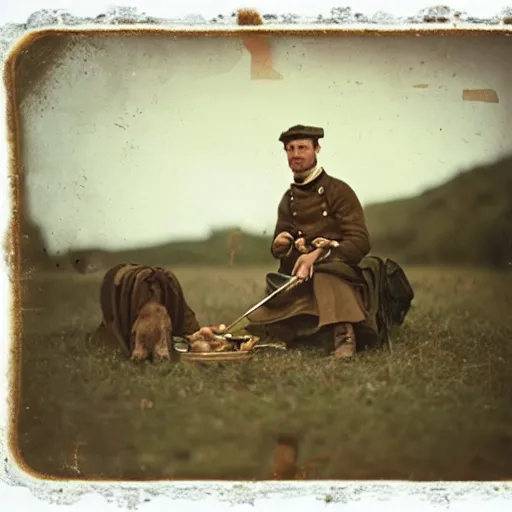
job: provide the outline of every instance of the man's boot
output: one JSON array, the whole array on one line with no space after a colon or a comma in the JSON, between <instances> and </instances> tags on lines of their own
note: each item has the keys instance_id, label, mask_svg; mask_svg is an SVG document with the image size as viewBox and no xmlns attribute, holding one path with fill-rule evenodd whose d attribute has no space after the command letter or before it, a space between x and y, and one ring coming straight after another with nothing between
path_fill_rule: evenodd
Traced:
<instances>
[{"instance_id":1,"label":"man's boot","mask_svg":"<svg viewBox=\"0 0 512 512\"><path fill-rule=\"evenodd\" d=\"M354 328L351 323L341 323L334 326L334 356L339 359L348 359L354 356L356 352L356 344Z\"/></svg>"}]
</instances>

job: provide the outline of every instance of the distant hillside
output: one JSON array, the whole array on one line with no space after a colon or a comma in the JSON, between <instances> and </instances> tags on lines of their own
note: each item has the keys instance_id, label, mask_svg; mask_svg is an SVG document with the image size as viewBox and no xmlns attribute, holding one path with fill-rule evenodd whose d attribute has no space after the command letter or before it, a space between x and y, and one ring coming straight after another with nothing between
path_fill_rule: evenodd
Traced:
<instances>
[{"instance_id":1,"label":"distant hillside","mask_svg":"<svg viewBox=\"0 0 512 512\"><path fill-rule=\"evenodd\" d=\"M258 235L235 231L231 229L216 230L205 240L178 241L151 247L114 252L105 251L99 248L94 248L72 252L55 259L55 263L62 267L68 267L72 265L80 271L87 271L87 265L104 267L116 264L120 262L131 262L152 265L201 265L228 266L230 262L231 249L233 245L232 234L237 232L239 243L236 249L233 263L237 266L260 264L271 264L275 261L270 252L271 236Z\"/></svg>"},{"instance_id":2,"label":"distant hillside","mask_svg":"<svg viewBox=\"0 0 512 512\"><path fill-rule=\"evenodd\" d=\"M512 262L512 156L492 164L478 167L461 173L447 183L426 191L419 196L392 202L371 205L366 208L367 221L372 237L374 252L394 257L405 263L462 263L491 266L504 266Z\"/></svg>"},{"instance_id":3,"label":"distant hillside","mask_svg":"<svg viewBox=\"0 0 512 512\"><path fill-rule=\"evenodd\" d=\"M372 240L373 253L397 259L401 263L434 264L470 264L490 266L507 266L512 259L512 157L487 166L483 166L463 172L448 182L414 197L385 203L369 205L365 209ZM175 242L152 247L112 253L93 248L64 255L50 264L62 267L73 266L82 273L123 262L135 262L154 265L215 265L228 266L230 261L230 229L216 230L206 240ZM234 260L235 266L260 264L278 265L269 252L271 237L242 233L239 239L241 243Z\"/></svg>"}]
</instances>

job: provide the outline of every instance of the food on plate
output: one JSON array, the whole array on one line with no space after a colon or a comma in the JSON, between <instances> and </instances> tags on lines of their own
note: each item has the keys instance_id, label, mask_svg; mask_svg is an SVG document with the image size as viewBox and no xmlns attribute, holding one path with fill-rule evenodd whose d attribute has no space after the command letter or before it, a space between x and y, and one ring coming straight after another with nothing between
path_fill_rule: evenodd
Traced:
<instances>
[{"instance_id":1,"label":"food on plate","mask_svg":"<svg viewBox=\"0 0 512 512\"><path fill-rule=\"evenodd\" d=\"M245 351L250 351L259 340L259 337L249 336L244 336L240 345L238 348L237 338L233 338L226 333L226 327L224 323L217 326L206 326L202 327L197 331L190 335L186 336L190 344L190 350L193 352L216 352L235 351L239 349Z\"/></svg>"}]
</instances>

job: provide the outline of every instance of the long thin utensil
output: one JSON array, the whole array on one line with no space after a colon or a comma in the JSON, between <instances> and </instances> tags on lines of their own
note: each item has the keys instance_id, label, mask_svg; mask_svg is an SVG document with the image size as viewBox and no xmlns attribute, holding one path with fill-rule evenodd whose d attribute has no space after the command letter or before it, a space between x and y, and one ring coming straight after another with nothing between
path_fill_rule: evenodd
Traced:
<instances>
[{"instance_id":1,"label":"long thin utensil","mask_svg":"<svg viewBox=\"0 0 512 512\"><path fill-rule=\"evenodd\" d=\"M225 331L229 337L230 336L229 331L251 313L253 312L277 295L302 281L295 275L294 275L284 284L269 295L267 296L247 311L228 326ZM317 262L323 260L330 252L330 248L325 247L321 249L321 255Z\"/></svg>"},{"instance_id":2,"label":"long thin utensil","mask_svg":"<svg viewBox=\"0 0 512 512\"><path fill-rule=\"evenodd\" d=\"M250 314L262 306L274 297L284 291L288 289L301 280L296 276L292 276L289 280L274 291L263 299L253 306L242 315L233 322L227 327L225 332L228 333L231 329L245 318Z\"/></svg>"},{"instance_id":3,"label":"long thin utensil","mask_svg":"<svg viewBox=\"0 0 512 512\"><path fill-rule=\"evenodd\" d=\"M229 325L221 336L224 336L231 340L232 336L229 331L251 313L256 310L277 295L301 281L297 276L292 276L287 282L253 306L242 315ZM178 352L184 353L189 351L189 341L184 337L174 337L173 342L174 349Z\"/></svg>"}]
</instances>

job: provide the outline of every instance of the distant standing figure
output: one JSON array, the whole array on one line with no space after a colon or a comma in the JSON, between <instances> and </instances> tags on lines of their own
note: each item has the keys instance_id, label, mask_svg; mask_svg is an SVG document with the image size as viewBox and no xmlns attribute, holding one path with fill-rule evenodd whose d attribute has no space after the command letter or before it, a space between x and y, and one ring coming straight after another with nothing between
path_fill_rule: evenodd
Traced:
<instances>
[{"instance_id":1,"label":"distant standing figure","mask_svg":"<svg viewBox=\"0 0 512 512\"><path fill-rule=\"evenodd\" d=\"M229 265L234 266L236 254L240 249L242 244L242 230L237 230L229 233L228 237L229 259Z\"/></svg>"},{"instance_id":2,"label":"distant standing figure","mask_svg":"<svg viewBox=\"0 0 512 512\"><path fill-rule=\"evenodd\" d=\"M334 355L339 358L351 358L356 352L356 336L354 325L363 325L367 318L364 297L364 285L357 268L361 260L370 252L371 246L363 209L354 191L347 183L328 174L316 161L321 148L318 140L324 136L323 128L296 125L281 134L279 141L283 143L289 166L293 174L293 181L279 203L277 218L271 249L272 255L280 261L278 273L298 276L302 282L292 290L273 300L247 317L250 322L247 330L261 336L270 335L289 341L298 336L313 334L325 326L332 327Z\"/></svg>"}]
</instances>

